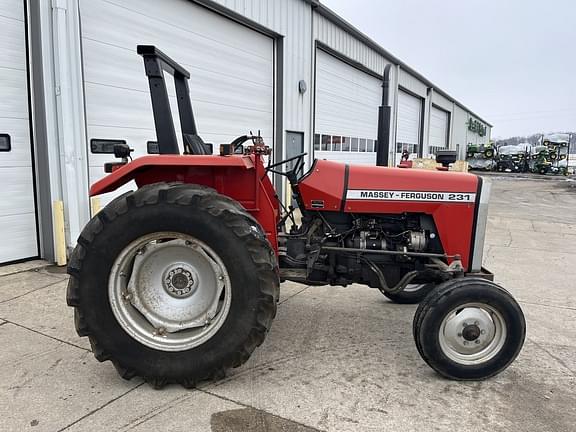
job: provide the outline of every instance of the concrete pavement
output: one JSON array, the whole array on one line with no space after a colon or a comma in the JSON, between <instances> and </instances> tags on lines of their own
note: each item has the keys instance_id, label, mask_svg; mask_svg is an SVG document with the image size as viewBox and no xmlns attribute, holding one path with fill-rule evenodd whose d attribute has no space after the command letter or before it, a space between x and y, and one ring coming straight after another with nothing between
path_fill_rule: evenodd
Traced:
<instances>
[{"instance_id":1,"label":"concrete pavement","mask_svg":"<svg viewBox=\"0 0 576 432\"><path fill-rule=\"evenodd\" d=\"M486 382L464 383L441 379L419 357L411 336L411 321L416 306L394 305L374 290L358 286L346 288L300 286L288 283L283 284L278 316L267 339L246 364L218 383L205 383L194 391L172 386L157 392L138 379L123 381L109 363L98 363L93 357L87 340L74 334L72 309L65 306L66 275L53 268L26 266L0 268L0 431L149 431L282 431L286 432L329 431L523 431L576 431L576 250L576 189L567 188L564 179L543 180L491 177L494 185L489 218L485 265L497 274L497 280L515 295L527 316L528 332L525 347L515 363L502 374Z\"/></svg>"}]
</instances>

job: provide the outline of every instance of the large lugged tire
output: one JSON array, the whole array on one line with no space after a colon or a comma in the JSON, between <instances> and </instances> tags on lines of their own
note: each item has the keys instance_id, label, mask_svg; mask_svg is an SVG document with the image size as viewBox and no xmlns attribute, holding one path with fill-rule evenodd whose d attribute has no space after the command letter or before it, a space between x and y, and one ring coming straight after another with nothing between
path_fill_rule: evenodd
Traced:
<instances>
[{"instance_id":1,"label":"large lugged tire","mask_svg":"<svg viewBox=\"0 0 576 432\"><path fill-rule=\"evenodd\" d=\"M418 351L427 364L446 378L461 380L481 380L496 375L509 366L519 353L524 343L526 328L524 315L518 304L508 292L497 284L478 278L463 278L452 280L439 285L421 302L414 317L413 334Z\"/></svg>"},{"instance_id":2,"label":"large lugged tire","mask_svg":"<svg viewBox=\"0 0 576 432\"><path fill-rule=\"evenodd\" d=\"M123 378L142 377L157 388L172 382L192 388L201 380L222 378L228 369L242 365L263 341L275 315L279 289L279 278L275 255L260 225L238 203L207 188L195 185L159 183L122 195L107 206L87 224L70 259L67 303L75 308L75 323L79 336L89 336L95 357L100 361L110 360Z\"/></svg>"},{"instance_id":3,"label":"large lugged tire","mask_svg":"<svg viewBox=\"0 0 576 432\"><path fill-rule=\"evenodd\" d=\"M403 304L416 304L421 302L435 286L434 284L410 284L403 290L399 292L395 293L391 293L381 289L380 291L389 299L396 303Z\"/></svg>"}]
</instances>

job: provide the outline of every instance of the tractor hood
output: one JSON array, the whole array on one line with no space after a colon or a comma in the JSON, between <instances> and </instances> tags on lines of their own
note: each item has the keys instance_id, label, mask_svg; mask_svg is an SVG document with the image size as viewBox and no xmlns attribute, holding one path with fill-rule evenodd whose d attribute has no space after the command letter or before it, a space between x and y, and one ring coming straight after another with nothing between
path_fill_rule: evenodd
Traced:
<instances>
[{"instance_id":1,"label":"tractor hood","mask_svg":"<svg viewBox=\"0 0 576 432\"><path fill-rule=\"evenodd\" d=\"M367 208L361 203L367 201L417 203L440 203L471 204L475 202L479 181L476 175L465 173L357 165L350 165L324 160L316 160L311 170L299 181L299 188L306 208L324 209L329 211L374 212L373 205Z\"/></svg>"},{"instance_id":2,"label":"tractor hood","mask_svg":"<svg viewBox=\"0 0 576 432\"><path fill-rule=\"evenodd\" d=\"M479 270L482 260L482 254L488 197L488 187L482 188L482 179L474 174L428 170L393 168L357 165L348 165L331 161L317 160L311 169L299 182L298 190L305 208L311 211L324 211L378 215L427 214L432 216L445 252L452 255L461 255L464 266L471 270Z\"/></svg>"}]
</instances>

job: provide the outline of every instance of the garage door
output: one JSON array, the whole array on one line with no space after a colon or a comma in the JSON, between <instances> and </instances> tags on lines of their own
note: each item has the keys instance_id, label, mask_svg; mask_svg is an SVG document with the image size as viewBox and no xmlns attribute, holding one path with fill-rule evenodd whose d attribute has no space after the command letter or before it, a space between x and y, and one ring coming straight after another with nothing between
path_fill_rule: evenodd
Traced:
<instances>
[{"instance_id":1,"label":"garage door","mask_svg":"<svg viewBox=\"0 0 576 432\"><path fill-rule=\"evenodd\" d=\"M134 149L136 157L146 154L146 142L156 140L147 79L144 73L142 58L135 53L137 44L154 44L192 73L189 85L199 133L206 142L217 145L229 142L237 136L260 130L268 146L273 144L274 47L272 39L186 0L83 0L80 2L88 139L123 139ZM111 156L90 154L90 182L94 181L104 176L103 165ZM178 137L181 141L174 88L170 80L169 90Z\"/></svg>"},{"instance_id":2,"label":"garage door","mask_svg":"<svg viewBox=\"0 0 576 432\"><path fill-rule=\"evenodd\" d=\"M23 0L0 0L0 86L0 182L1 186L0 191L0 263L30 258L38 256L35 204L34 195L28 100L26 50Z\"/></svg>"},{"instance_id":3,"label":"garage door","mask_svg":"<svg viewBox=\"0 0 576 432\"><path fill-rule=\"evenodd\" d=\"M450 113L434 106L431 108L430 119L429 147L428 151L429 155L435 155L437 150L443 149L447 149L449 144L449 129Z\"/></svg>"},{"instance_id":4,"label":"garage door","mask_svg":"<svg viewBox=\"0 0 576 432\"><path fill-rule=\"evenodd\" d=\"M354 163L361 163L375 165L376 161L375 145L377 136L378 108L381 103L382 93L381 80L357 69L321 50L317 50L316 63L316 90L314 156L319 159L337 160Z\"/></svg>"},{"instance_id":5,"label":"garage door","mask_svg":"<svg viewBox=\"0 0 576 432\"><path fill-rule=\"evenodd\" d=\"M422 110L422 99L411 95L405 91L399 90L398 95L398 104L397 137L396 162L400 161L400 155L404 150L408 150L412 158L418 157L420 143Z\"/></svg>"}]
</instances>

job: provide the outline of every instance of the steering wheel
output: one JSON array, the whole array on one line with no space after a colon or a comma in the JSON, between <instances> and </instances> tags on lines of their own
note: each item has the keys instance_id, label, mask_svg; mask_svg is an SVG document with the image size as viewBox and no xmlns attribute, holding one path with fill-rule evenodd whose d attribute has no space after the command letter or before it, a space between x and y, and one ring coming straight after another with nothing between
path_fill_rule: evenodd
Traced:
<instances>
[{"instance_id":1,"label":"steering wheel","mask_svg":"<svg viewBox=\"0 0 576 432\"><path fill-rule=\"evenodd\" d=\"M304 152L284 160L278 162L273 164L269 164L266 168L266 173L271 172L279 175L286 176L292 185L297 184L297 174L304 165L304 157L309 153ZM296 160L296 162L290 170L285 172L273 169L279 167L295 160Z\"/></svg>"}]
</instances>

